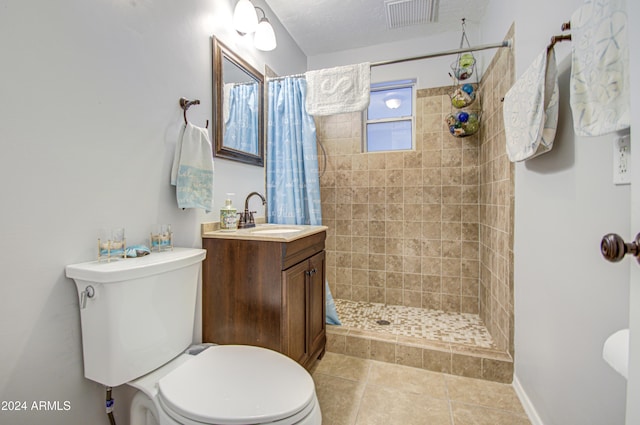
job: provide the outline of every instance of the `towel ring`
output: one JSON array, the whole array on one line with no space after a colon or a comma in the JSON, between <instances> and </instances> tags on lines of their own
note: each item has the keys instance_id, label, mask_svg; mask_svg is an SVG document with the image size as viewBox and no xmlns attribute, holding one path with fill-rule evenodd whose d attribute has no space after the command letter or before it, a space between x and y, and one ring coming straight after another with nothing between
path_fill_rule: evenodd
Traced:
<instances>
[{"instance_id":1,"label":"towel ring","mask_svg":"<svg viewBox=\"0 0 640 425\"><path fill-rule=\"evenodd\" d=\"M190 106L200 104L200 100L197 99L193 100L189 100L185 98L180 98L179 103L180 105L183 109L183 114L185 125L188 124L187 114L187 110L188 110ZM206 123L205 128L208 128L209 120L206 120Z\"/></svg>"}]
</instances>

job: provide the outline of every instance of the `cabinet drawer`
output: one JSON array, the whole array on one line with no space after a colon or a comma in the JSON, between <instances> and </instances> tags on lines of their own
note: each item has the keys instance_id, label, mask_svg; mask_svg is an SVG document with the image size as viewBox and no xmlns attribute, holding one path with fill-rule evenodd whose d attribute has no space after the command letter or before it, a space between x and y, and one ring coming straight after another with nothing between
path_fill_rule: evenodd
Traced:
<instances>
[{"instance_id":1,"label":"cabinet drawer","mask_svg":"<svg viewBox=\"0 0 640 425\"><path fill-rule=\"evenodd\" d=\"M325 247L326 232L322 232L300 239L287 243L281 243L282 261L282 270L285 270L299 263L304 260L309 258L319 252L323 251Z\"/></svg>"}]
</instances>

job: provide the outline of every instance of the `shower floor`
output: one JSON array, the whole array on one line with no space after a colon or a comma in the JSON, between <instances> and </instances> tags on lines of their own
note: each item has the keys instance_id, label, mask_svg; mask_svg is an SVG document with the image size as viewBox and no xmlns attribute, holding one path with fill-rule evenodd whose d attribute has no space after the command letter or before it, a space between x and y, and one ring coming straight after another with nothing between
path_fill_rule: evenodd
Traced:
<instances>
[{"instance_id":1,"label":"shower floor","mask_svg":"<svg viewBox=\"0 0 640 425\"><path fill-rule=\"evenodd\" d=\"M327 351L359 357L400 364L451 374L503 382L511 382L513 374L513 360L509 353L497 347L486 327L478 315L382 304L378 303L352 301L335 298L336 309L342 325L338 326L327 325ZM378 324L384 320L389 324Z\"/></svg>"},{"instance_id":2,"label":"shower floor","mask_svg":"<svg viewBox=\"0 0 640 425\"><path fill-rule=\"evenodd\" d=\"M335 298L336 310L343 326L347 328L408 337L422 338L433 341L437 341L468 345L490 349L497 349L490 334L478 315L448 312L410 307L387 305L378 303L360 302ZM379 320L389 321L388 325L377 324Z\"/></svg>"}]
</instances>

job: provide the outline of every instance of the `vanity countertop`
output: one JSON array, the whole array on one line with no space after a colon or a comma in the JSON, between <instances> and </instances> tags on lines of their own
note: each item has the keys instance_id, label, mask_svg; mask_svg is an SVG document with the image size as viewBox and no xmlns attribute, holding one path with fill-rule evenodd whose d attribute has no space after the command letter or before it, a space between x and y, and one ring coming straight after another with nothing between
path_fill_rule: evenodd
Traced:
<instances>
[{"instance_id":1,"label":"vanity countertop","mask_svg":"<svg viewBox=\"0 0 640 425\"><path fill-rule=\"evenodd\" d=\"M260 223L259 220L255 227L251 228L234 230L235 231L219 230L219 222L209 223L203 223L201 226L201 238L239 239L246 240L269 241L289 242L328 230L328 227L321 225L292 225L282 224Z\"/></svg>"}]
</instances>

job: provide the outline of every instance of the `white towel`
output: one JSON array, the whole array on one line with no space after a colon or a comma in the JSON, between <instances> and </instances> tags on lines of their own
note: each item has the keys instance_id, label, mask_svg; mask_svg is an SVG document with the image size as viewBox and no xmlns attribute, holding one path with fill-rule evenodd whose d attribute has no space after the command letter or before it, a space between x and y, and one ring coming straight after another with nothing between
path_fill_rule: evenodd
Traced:
<instances>
[{"instance_id":1,"label":"white towel","mask_svg":"<svg viewBox=\"0 0 640 425\"><path fill-rule=\"evenodd\" d=\"M572 44L572 62L570 92L570 99L575 133L584 136L598 136L630 127L630 118L629 114L630 102L628 37L627 32L627 16L625 0L588 0L571 16Z\"/></svg>"},{"instance_id":2,"label":"white towel","mask_svg":"<svg viewBox=\"0 0 640 425\"><path fill-rule=\"evenodd\" d=\"M368 62L359 64L305 72L307 86L306 109L309 114L319 116L361 111L368 107L370 92L370 66Z\"/></svg>"},{"instance_id":3,"label":"white towel","mask_svg":"<svg viewBox=\"0 0 640 425\"><path fill-rule=\"evenodd\" d=\"M223 108L223 124L226 125L229 120L230 114L230 93L236 83L226 83L223 87L223 102L222 106Z\"/></svg>"},{"instance_id":4,"label":"white towel","mask_svg":"<svg viewBox=\"0 0 640 425\"><path fill-rule=\"evenodd\" d=\"M177 203L179 208L203 208L207 213L213 210L213 166L212 147L207 130L187 123L181 131L175 151L171 175L171 184L176 186Z\"/></svg>"},{"instance_id":5,"label":"white towel","mask_svg":"<svg viewBox=\"0 0 640 425\"><path fill-rule=\"evenodd\" d=\"M552 148L558 121L558 75L554 48L544 49L505 95L503 108L507 153L509 159L513 162L529 159L547 152Z\"/></svg>"}]
</instances>

